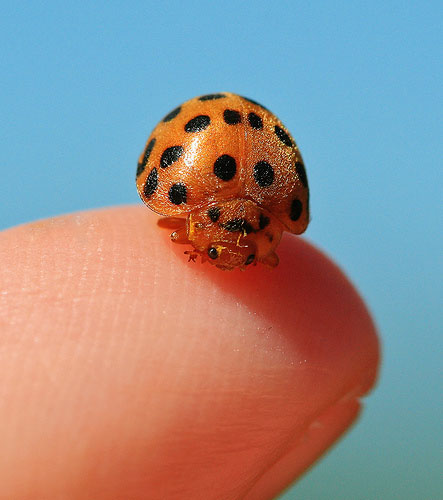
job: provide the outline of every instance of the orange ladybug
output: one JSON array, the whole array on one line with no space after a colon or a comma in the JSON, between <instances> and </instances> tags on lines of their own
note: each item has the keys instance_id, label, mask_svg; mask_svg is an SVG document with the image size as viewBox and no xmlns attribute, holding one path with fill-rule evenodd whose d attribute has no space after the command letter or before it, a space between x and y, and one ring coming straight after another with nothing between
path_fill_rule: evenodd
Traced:
<instances>
[{"instance_id":1,"label":"orange ladybug","mask_svg":"<svg viewBox=\"0 0 443 500\"><path fill-rule=\"evenodd\" d=\"M224 270L244 267L260 262L270 267L276 267L279 261L276 251L283 231L299 234L304 232L309 222L309 191L305 168L298 147L288 131L276 116L256 101L231 93L224 92L196 97L179 106L166 115L153 131L139 159L136 178L138 192L145 204L155 212L166 217L159 220L159 226L174 229L171 236L173 242L193 245L194 250L186 252L192 261L198 256Z\"/></svg>"}]
</instances>

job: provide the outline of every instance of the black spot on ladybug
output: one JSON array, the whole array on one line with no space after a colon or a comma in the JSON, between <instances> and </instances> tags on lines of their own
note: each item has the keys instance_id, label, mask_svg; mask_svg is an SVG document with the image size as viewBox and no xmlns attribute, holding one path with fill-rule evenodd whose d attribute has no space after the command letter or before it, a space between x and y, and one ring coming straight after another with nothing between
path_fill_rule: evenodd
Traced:
<instances>
[{"instance_id":1,"label":"black spot on ladybug","mask_svg":"<svg viewBox=\"0 0 443 500\"><path fill-rule=\"evenodd\" d=\"M254 100L246 97L244 96L240 96L247 101L264 109L265 110L267 110L267 108L261 104Z\"/></svg>"},{"instance_id":2,"label":"black spot on ladybug","mask_svg":"<svg viewBox=\"0 0 443 500\"><path fill-rule=\"evenodd\" d=\"M173 163L177 161L182 155L185 149L181 146L174 146L167 148L162 154L160 161L160 167L165 168L169 166Z\"/></svg>"},{"instance_id":3,"label":"black spot on ladybug","mask_svg":"<svg viewBox=\"0 0 443 500\"><path fill-rule=\"evenodd\" d=\"M248 120L251 127L255 129L259 130L263 128L263 122L261 118L256 114L251 112L251 113L248 114Z\"/></svg>"},{"instance_id":4,"label":"black spot on ladybug","mask_svg":"<svg viewBox=\"0 0 443 500\"><path fill-rule=\"evenodd\" d=\"M232 125L233 125L237 124L241 122L241 116L239 112L235 110L226 109L223 114L224 120L227 124Z\"/></svg>"},{"instance_id":5,"label":"black spot on ladybug","mask_svg":"<svg viewBox=\"0 0 443 500\"><path fill-rule=\"evenodd\" d=\"M252 226L246 219L240 218L236 218L230 220L223 224L222 225L227 231L232 232L244 232L248 234L254 231L253 227Z\"/></svg>"},{"instance_id":6,"label":"black spot on ladybug","mask_svg":"<svg viewBox=\"0 0 443 500\"><path fill-rule=\"evenodd\" d=\"M302 162L296 162L295 165L296 172L299 179L305 188L306 187L308 186L307 178L305 168Z\"/></svg>"},{"instance_id":7,"label":"black spot on ladybug","mask_svg":"<svg viewBox=\"0 0 443 500\"><path fill-rule=\"evenodd\" d=\"M154 193L157 188L158 184L158 173L157 168L154 167L151 171L146 180L145 184L143 188L143 192L146 198L149 198Z\"/></svg>"},{"instance_id":8,"label":"black spot on ladybug","mask_svg":"<svg viewBox=\"0 0 443 500\"><path fill-rule=\"evenodd\" d=\"M259 229L261 230L268 226L270 222L270 218L266 216L262 213L260 213L259 220Z\"/></svg>"},{"instance_id":9,"label":"black spot on ladybug","mask_svg":"<svg viewBox=\"0 0 443 500\"><path fill-rule=\"evenodd\" d=\"M226 95L219 93L215 93L217 94L210 94L204 95L198 98L198 100L203 101L217 100L218 99L225 98L226 96Z\"/></svg>"},{"instance_id":10,"label":"black spot on ladybug","mask_svg":"<svg viewBox=\"0 0 443 500\"><path fill-rule=\"evenodd\" d=\"M169 190L168 195L170 200L173 204L178 205L183 204L187 202L187 191L186 187L183 183L179 183L173 184Z\"/></svg>"},{"instance_id":11,"label":"black spot on ladybug","mask_svg":"<svg viewBox=\"0 0 443 500\"><path fill-rule=\"evenodd\" d=\"M214 259L218 258L218 252L216 248L212 247L210 247L207 252L209 257L214 260Z\"/></svg>"},{"instance_id":12,"label":"black spot on ladybug","mask_svg":"<svg viewBox=\"0 0 443 500\"><path fill-rule=\"evenodd\" d=\"M142 172L144 171L145 167L140 161L137 165L136 176L137 177L139 177Z\"/></svg>"},{"instance_id":13,"label":"black spot on ladybug","mask_svg":"<svg viewBox=\"0 0 443 500\"><path fill-rule=\"evenodd\" d=\"M220 179L224 181L229 181L235 176L236 172L236 162L234 158L226 154L224 154L217 159L214 164L214 168L213 170L215 175Z\"/></svg>"},{"instance_id":14,"label":"black spot on ladybug","mask_svg":"<svg viewBox=\"0 0 443 500\"><path fill-rule=\"evenodd\" d=\"M189 133L197 132L201 131L205 129L209 126L210 122L210 120L209 116L205 115L198 115L186 123L185 127L185 131Z\"/></svg>"},{"instance_id":15,"label":"black spot on ladybug","mask_svg":"<svg viewBox=\"0 0 443 500\"><path fill-rule=\"evenodd\" d=\"M291 221L296 221L300 218L302 211L302 204L300 200L296 199L294 199L291 204L289 217L290 216Z\"/></svg>"},{"instance_id":16,"label":"black spot on ladybug","mask_svg":"<svg viewBox=\"0 0 443 500\"><path fill-rule=\"evenodd\" d=\"M252 254L248 256L245 262L245 265L249 265L253 262L255 258L255 254Z\"/></svg>"},{"instance_id":17,"label":"black spot on ladybug","mask_svg":"<svg viewBox=\"0 0 443 500\"><path fill-rule=\"evenodd\" d=\"M220 209L217 207L213 207L209 209L207 213L211 221L215 223L216 222L217 222L220 216Z\"/></svg>"},{"instance_id":18,"label":"black spot on ladybug","mask_svg":"<svg viewBox=\"0 0 443 500\"><path fill-rule=\"evenodd\" d=\"M259 161L254 167L253 172L254 178L257 183L260 187L268 187L273 184L274 178L274 171L271 165L265 161Z\"/></svg>"},{"instance_id":19,"label":"black spot on ladybug","mask_svg":"<svg viewBox=\"0 0 443 500\"><path fill-rule=\"evenodd\" d=\"M141 162L138 163L137 170L137 177L143 172L149 159L151 153L154 147L156 140L154 137L147 145L145 149L143 157Z\"/></svg>"},{"instance_id":20,"label":"black spot on ladybug","mask_svg":"<svg viewBox=\"0 0 443 500\"><path fill-rule=\"evenodd\" d=\"M175 118L180 112L181 110L181 106L179 106L173 110L169 113L163 118L163 122L168 122Z\"/></svg>"},{"instance_id":21,"label":"black spot on ladybug","mask_svg":"<svg viewBox=\"0 0 443 500\"><path fill-rule=\"evenodd\" d=\"M275 132L275 133L280 140L282 142L286 145L289 146L293 146L293 143L291 139L287 133L280 127L276 125L274 128Z\"/></svg>"}]
</instances>

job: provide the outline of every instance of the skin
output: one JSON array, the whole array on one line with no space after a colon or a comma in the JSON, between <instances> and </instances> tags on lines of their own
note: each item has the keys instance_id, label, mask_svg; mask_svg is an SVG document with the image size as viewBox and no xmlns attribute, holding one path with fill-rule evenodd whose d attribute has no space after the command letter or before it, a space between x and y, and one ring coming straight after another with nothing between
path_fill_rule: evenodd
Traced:
<instances>
[{"instance_id":1,"label":"skin","mask_svg":"<svg viewBox=\"0 0 443 500\"><path fill-rule=\"evenodd\" d=\"M259 265L242 271L223 272L207 264L188 262L181 245L173 245L167 232L156 227L157 217L144 207L122 207L50 219L10 229L0 234L0 428L0 498L113 499L271 499L307 469L352 424L359 412L359 399L373 386L379 360L378 342L371 318L358 294L340 270L329 259L302 239L286 233L278 249L280 264L274 271Z\"/></svg>"}]
</instances>

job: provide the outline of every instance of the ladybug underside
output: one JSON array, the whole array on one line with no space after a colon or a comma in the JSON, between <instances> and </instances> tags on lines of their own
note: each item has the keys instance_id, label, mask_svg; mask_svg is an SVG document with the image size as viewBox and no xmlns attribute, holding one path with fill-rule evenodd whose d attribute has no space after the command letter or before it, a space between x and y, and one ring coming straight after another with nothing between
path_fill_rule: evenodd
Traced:
<instances>
[{"instance_id":1,"label":"ladybug underside","mask_svg":"<svg viewBox=\"0 0 443 500\"><path fill-rule=\"evenodd\" d=\"M171 236L173 242L191 244L195 250L188 252L192 261L198 256L222 269L244 268L252 263L261 262L274 268L279 262L275 251L284 230L300 235L305 230L309 221L309 195L306 174L300 153L292 137L277 117L256 102L231 93L220 93L199 97L189 100L166 115L153 131L139 160L137 171L137 188L142 199L152 210L167 217L161 220L160 225L174 230Z\"/></svg>"},{"instance_id":2,"label":"ladybug underside","mask_svg":"<svg viewBox=\"0 0 443 500\"><path fill-rule=\"evenodd\" d=\"M165 217L159 220L159 226L174 229L171 235L172 241L183 244L191 244L195 250L187 252L191 261L200 255L202 262L209 261L221 269L230 270L238 267L243 270L246 266L260 262L274 268L278 263L278 257L274 251L279 243L284 229L282 223L269 212L257 206L252 200L236 199L221 203L214 203L203 208L190 213L186 219Z\"/></svg>"}]
</instances>

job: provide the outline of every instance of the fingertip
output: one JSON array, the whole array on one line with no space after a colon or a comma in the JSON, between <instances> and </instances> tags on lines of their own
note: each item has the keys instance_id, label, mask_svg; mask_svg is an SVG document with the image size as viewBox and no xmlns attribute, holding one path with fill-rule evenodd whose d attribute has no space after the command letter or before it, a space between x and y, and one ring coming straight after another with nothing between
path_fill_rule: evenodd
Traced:
<instances>
[{"instance_id":1,"label":"fingertip","mask_svg":"<svg viewBox=\"0 0 443 500\"><path fill-rule=\"evenodd\" d=\"M288 445L287 451L273 464L264 472L244 498L248 500L257 500L274 498L286 488L297 478L313 465L328 449L332 445L348 430L356 420L361 410L358 400L354 399L338 401L328 408L308 425L303 433Z\"/></svg>"},{"instance_id":2,"label":"fingertip","mask_svg":"<svg viewBox=\"0 0 443 500\"><path fill-rule=\"evenodd\" d=\"M1 280L6 299L3 342L11 339L19 346L13 355L2 358L1 372L15 389L13 400L5 393L1 420L5 434L2 463L25 464L7 479L22 485L24 473L29 484L39 484L46 493L55 471L65 489L86 476L94 498L110 498L119 491L131 491L132 498L142 498L148 489L166 499L180 485L188 498L194 498L202 491L215 491L222 498L228 494L244 494L288 452L288 443L303 435L308 426L340 401L355 402L374 383L378 362L378 347L375 329L366 307L353 286L335 264L303 239L286 234L278 249L280 264L274 271L259 265L245 271L223 272L208 264L188 262L182 252L188 248L170 242L168 232L156 227L157 216L142 207L119 207L46 220L6 231L0 236ZM323 445L300 450L291 460L304 465L292 470L297 474L325 449L334 433L348 425L345 419L323 436ZM55 446L41 456L41 441L35 434L47 436ZM93 456L101 456L100 469L84 467ZM38 470L34 468L34 457L40 457ZM55 463L55 469L45 468L44 463Z\"/></svg>"}]
</instances>

